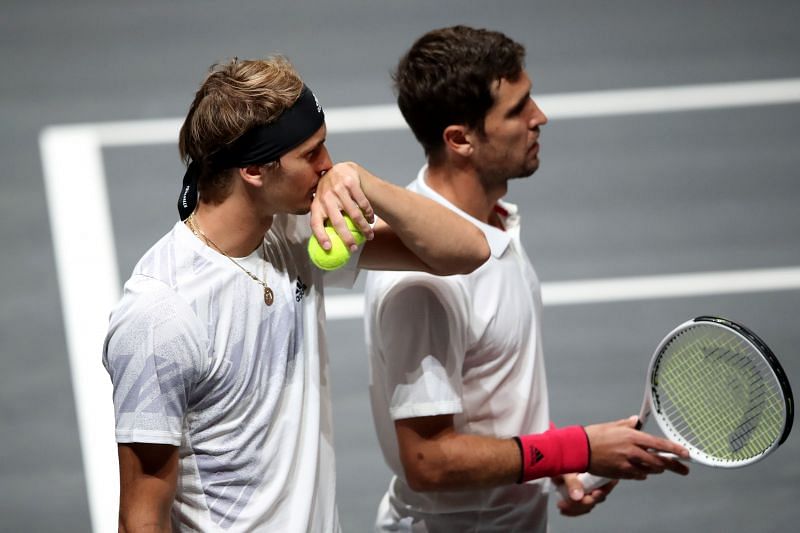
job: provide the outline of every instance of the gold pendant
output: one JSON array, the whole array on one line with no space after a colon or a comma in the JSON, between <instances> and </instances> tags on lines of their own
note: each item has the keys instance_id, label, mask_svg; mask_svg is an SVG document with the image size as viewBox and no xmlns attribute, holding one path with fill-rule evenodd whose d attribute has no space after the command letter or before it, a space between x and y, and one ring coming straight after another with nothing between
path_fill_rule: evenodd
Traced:
<instances>
[{"instance_id":1,"label":"gold pendant","mask_svg":"<svg viewBox=\"0 0 800 533\"><path fill-rule=\"evenodd\" d=\"M266 286L264 288L264 301L267 306L271 306L273 304L274 300L274 295L272 289Z\"/></svg>"}]
</instances>

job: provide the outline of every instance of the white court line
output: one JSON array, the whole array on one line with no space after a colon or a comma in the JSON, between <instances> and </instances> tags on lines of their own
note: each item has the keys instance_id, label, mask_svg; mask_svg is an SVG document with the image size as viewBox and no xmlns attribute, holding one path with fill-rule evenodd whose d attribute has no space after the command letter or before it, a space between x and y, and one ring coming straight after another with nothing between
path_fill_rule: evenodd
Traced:
<instances>
[{"instance_id":1,"label":"white court line","mask_svg":"<svg viewBox=\"0 0 800 533\"><path fill-rule=\"evenodd\" d=\"M180 125L180 118L51 126L44 129L39 139L73 386L92 525L95 532L116 530L118 478L110 380L99 362L109 310L119 297L118 269L102 157L102 148L175 143ZM800 102L800 78L790 79L544 95L535 98L551 119L572 119L607 116L796 103ZM634 291L638 278L545 284L544 295L550 305L561 300L563 304L605 301L626 291L632 296L638 290L649 298L679 295L683 282L676 277L666 276L659 283L673 287L672 292L645 291L644 286L654 287L653 279ZM326 109L329 133L402 130L407 127L394 104ZM754 271L745 276L753 291L796 289L795 269L785 269L783 281L769 285L767 271ZM358 296L331 298L330 316L356 316L346 309ZM711 283L719 274L691 275L700 285Z\"/></svg>"},{"instance_id":2,"label":"white court line","mask_svg":"<svg viewBox=\"0 0 800 533\"><path fill-rule=\"evenodd\" d=\"M654 299L663 299L760 292L800 290L800 267L794 268L783 268L709 272L650 276L598 279L542 283L542 296L544 305L548 307ZM361 318L364 312L364 294L350 294L326 297L326 312L328 321Z\"/></svg>"},{"instance_id":3,"label":"white court line","mask_svg":"<svg viewBox=\"0 0 800 533\"><path fill-rule=\"evenodd\" d=\"M605 116L620 116L650 113L661 113L708 109L787 104L800 102L800 78L772 80L649 88L567 93L533 96L550 119L575 119ZM80 124L50 127L57 130L78 128L92 131L103 147L163 144L176 143L182 118ZM395 104L325 109L326 121L329 133L348 133L401 130L406 129L406 123Z\"/></svg>"}]
</instances>

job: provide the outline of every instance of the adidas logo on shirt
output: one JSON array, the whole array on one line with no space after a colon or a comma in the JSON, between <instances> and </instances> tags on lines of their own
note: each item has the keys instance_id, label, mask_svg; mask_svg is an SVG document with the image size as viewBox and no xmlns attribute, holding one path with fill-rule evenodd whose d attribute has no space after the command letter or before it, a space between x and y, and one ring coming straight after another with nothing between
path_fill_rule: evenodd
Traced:
<instances>
[{"instance_id":1,"label":"adidas logo on shirt","mask_svg":"<svg viewBox=\"0 0 800 533\"><path fill-rule=\"evenodd\" d=\"M296 302L300 302L303 298L307 289L307 287L298 276L296 283L295 298Z\"/></svg>"}]
</instances>

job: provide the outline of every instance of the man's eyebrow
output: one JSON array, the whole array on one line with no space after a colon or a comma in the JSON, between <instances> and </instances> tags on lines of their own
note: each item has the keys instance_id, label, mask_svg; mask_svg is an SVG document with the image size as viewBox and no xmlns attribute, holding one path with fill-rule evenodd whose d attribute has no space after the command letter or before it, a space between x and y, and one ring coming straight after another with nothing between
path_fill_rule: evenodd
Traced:
<instances>
[{"instance_id":1,"label":"man's eyebrow","mask_svg":"<svg viewBox=\"0 0 800 533\"><path fill-rule=\"evenodd\" d=\"M308 154L316 150L322 146L325 143L326 139L325 137L318 142L314 144L314 145L303 152L304 154Z\"/></svg>"},{"instance_id":2,"label":"man's eyebrow","mask_svg":"<svg viewBox=\"0 0 800 533\"><path fill-rule=\"evenodd\" d=\"M507 116L512 116L520 112L524 108L531 96L530 90L524 96L520 98L518 102L507 112Z\"/></svg>"}]
</instances>

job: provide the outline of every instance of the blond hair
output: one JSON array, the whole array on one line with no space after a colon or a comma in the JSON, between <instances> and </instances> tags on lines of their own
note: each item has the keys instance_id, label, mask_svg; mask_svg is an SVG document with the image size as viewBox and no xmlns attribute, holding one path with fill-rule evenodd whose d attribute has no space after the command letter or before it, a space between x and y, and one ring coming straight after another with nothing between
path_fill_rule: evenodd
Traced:
<instances>
[{"instance_id":1,"label":"blond hair","mask_svg":"<svg viewBox=\"0 0 800 533\"><path fill-rule=\"evenodd\" d=\"M215 168L211 158L223 148L231 144L253 127L271 123L286 109L292 106L302 91L303 82L290 62L282 56L274 56L261 60L240 60L236 58L228 62L213 65L193 100L179 134L179 153L184 162L196 161L202 163L203 170L198 181L200 195L205 201L220 202L229 194L231 181L229 169Z\"/></svg>"}]
</instances>

